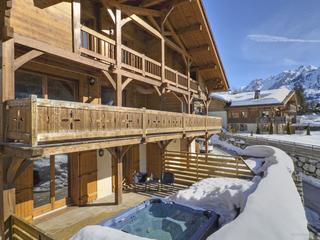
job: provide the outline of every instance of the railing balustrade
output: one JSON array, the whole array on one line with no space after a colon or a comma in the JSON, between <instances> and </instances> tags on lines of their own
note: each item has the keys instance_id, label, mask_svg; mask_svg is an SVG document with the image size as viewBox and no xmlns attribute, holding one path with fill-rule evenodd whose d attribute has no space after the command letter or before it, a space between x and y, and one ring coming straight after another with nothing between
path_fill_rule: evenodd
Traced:
<instances>
[{"instance_id":1,"label":"railing balustrade","mask_svg":"<svg viewBox=\"0 0 320 240\"><path fill-rule=\"evenodd\" d=\"M8 124L6 133L6 138L8 142L12 141L25 143L34 146L42 143L88 139L111 138L125 136L130 136L175 133L181 133L197 131L218 131L221 127L221 118L190 114L141 109L100 105L43 99L32 96L27 99L20 99L7 101L6 116L8 120Z\"/></svg>"},{"instance_id":2,"label":"railing balustrade","mask_svg":"<svg viewBox=\"0 0 320 240\"><path fill-rule=\"evenodd\" d=\"M85 26L81 26L81 46L80 50L81 54L100 61L115 64L116 54L116 42L112 39ZM134 72L141 75L147 76L151 78L156 80L161 81L162 68L161 63L134 50L126 46L122 45L121 48L121 67ZM188 77L185 75L175 70L165 66L165 79L168 83L184 90L188 90ZM194 92L198 92L198 83L190 78L190 90Z\"/></svg>"}]
</instances>

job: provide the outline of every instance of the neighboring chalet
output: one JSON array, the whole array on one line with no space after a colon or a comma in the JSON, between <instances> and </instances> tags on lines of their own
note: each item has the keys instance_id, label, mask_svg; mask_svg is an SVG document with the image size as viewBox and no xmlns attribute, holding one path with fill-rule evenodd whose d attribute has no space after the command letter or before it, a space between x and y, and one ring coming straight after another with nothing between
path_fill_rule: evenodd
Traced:
<instances>
[{"instance_id":1,"label":"neighboring chalet","mask_svg":"<svg viewBox=\"0 0 320 240\"><path fill-rule=\"evenodd\" d=\"M95 0L75 0L71 1L53 0L3 0L0 4L1 49L0 102L1 109L0 122L0 211L2 224L13 213L27 220L59 208L70 205L83 205L114 192L116 204L121 203L123 183L130 184L133 172L140 169L159 177L161 172L162 154L166 147L176 151L188 151L195 138L201 136L207 138L221 130L221 118L193 114L195 102L201 102L207 113L210 101L209 94L214 91L226 91L229 87L207 19L202 2L198 0L139 0L135 1Z\"/></svg>"},{"instance_id":2,"label":"neighboring chalet","mask_svg":"<svg viewBox=\"0 0 320 240\"><path fill-rule=\"evenodd\" d=\"M233 93L213 93L210 95L211 101L209 108L209 115L222 117L223 125L224 128L234 131L249 132L253 131L255 133L258 125L262 133L263 132L267 132L272 122L275 133L283 133L286 129L285 127L288 122L294 123L297 112L298 104L295 92L285 88L281 88L279 89L258 91L252 92L244 92L232 94Z\"/></svg>"}]
</instances>

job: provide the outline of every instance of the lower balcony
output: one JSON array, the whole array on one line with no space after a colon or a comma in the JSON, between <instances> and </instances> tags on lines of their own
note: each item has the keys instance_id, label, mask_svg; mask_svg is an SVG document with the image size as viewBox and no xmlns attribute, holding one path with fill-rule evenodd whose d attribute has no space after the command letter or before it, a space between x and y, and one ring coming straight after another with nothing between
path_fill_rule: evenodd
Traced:
<instances>
[{"instance_id":1,"label":"lower balcony","mask_svg":"<svg viewBox=\"0 0 320 240\"><path fill-rule=\"evenodd\" d=\"M6 103L6 130L5 134L6 144L17 145L27 147L37 147L50 144L55 145L61 143L65 144L79 142L89 142L94 140L103 142L121 139L123 144L130 144L130 139L134 139L132 144L173 139L173 134L177 138L217 133L221 127L221 118L190 114L141 109L88 104L84 103L50 100L38 98L32 95L29 99L23 99L11 100Z\"/></svg>"}]
</instances>

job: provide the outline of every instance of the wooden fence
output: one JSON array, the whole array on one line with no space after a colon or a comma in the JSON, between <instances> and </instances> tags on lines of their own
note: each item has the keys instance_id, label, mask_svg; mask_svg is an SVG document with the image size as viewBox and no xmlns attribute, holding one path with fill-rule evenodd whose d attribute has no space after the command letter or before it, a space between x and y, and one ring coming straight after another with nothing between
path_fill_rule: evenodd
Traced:
<instances>
[{"instance_id":1,"label":"wooden fence","mask_svg":"<svg viewBox=\"0 0 320 240\"><path fill-rule=\"evenodd\" d=\"M46 233L42 231L42 230L31 224L21 218L14 215L13 215L9 217L10 218L6 221L5 232L5 240L12 240L10 239L17 240L54 240L54 238L50 236Z\"/></svg>"},{"instance_id":2,"label":"wooden fence","mask_svg":"<svg viewBox=\"0 0 320 240\"><path fill-rule=\"evenodd\" d=\"M227 156L208 154L203 154L187 152L165 151L163 157L163 171L169 171L175 174L175 182L179 184L188 186L199 180L210 177L227 177L245 179L252 179L255 175L252 171L247 165L241 157L237 156Z\"/></svg>"}]
</instances>

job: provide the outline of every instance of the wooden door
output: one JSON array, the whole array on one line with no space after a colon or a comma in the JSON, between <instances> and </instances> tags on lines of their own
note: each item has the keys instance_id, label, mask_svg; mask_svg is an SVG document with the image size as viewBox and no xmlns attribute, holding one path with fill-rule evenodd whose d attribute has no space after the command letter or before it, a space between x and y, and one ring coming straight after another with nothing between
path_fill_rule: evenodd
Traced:
<instances>
[{"instance_id":1,"label":"wooden door","mask_svg":"<svg viewBox=\"0 0 320 240\"><path fill-rule=\"evenodd\" d=\"M33 211L33 168L31 163L16 180L16 214L24 219L28 221L32 221Z\"/></svg>"},{"instance_id":2,"label":"wooden door","mask_svg":"<svg viewBox=\"0 0 320 240\"><path fill-rule=\"evenodd\" d=\"M147 146L147 171L150 176L151 172L155 177L160 177L160 176L162 169L162 155L161 150L157 144L155 143L148 143Z\"/></svg>"},{"instance_id":3,"label":"wooden door","mask_svg":"<svg viewBox=\"0 0 320 240\"><path fill-rule=\"evenodd\" d=\"M80 194L80 203L81 205L85 204L90 203L97 199L97 153L94 149L93 151L80 152L79 157L79 180L80 190L79 188Z\"/></svg>"},{"instance_id":4,"label":"wooden door","mask_svg":"<svg viewBox=\"0 0 320 240\"><path fill-rule=\"evenodd\" d=\"M139 171L139 159L140 161L139 154L139 145L133 145L127 153L126 153L123 166L123 176L127 185L132 183L132 178L135 171Z\"/></svg>"}]
</instances>

